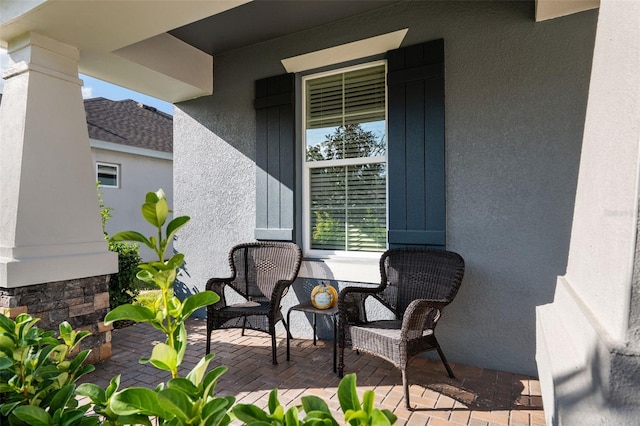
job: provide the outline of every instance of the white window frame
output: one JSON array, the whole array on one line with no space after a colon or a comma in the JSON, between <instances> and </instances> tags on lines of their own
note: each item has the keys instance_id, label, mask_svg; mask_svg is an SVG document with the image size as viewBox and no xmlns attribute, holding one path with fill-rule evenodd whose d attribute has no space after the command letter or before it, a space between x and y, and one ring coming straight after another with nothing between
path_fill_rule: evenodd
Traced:
<instances>
[{"instance_id":1,"label":"white window frame","mask_svg":"<svg viewBox=\"0 0 640 426\"><path fill-rule=\"evenodd\" d=\"M313 259L364 259L376 260L380 258L381 252L326 250L311 249L310 196L310 171L312 162L306 161L306 81L331 75L338 74L381 65L385 65L385 85L386 83L386 74L387 60L380 60L361 64L308 75L302 77L301 88L302 92L301 113L302 120L301 133L303 174L302 179L303 188L302 195L302 214L303 252L304 256ZM388 138L386 136L386 147L384 156L356 158L322 161L323 167L353 165L369 163L387 163ZM385 135L388 135L388 89L385 98ZM388 231L388 186L387 184L386 203L386 223L385 227Z\"/></svg>"},{"instance_id":2,"label":"white window frame","mask_svg":"<svg viewBox=\"0 0 640 426\"><path fill-rule=\"evenodd\" d=\"M96 175L96 181L99 182L99 185L104 188L112 188L119 189L121 184L120 175L120 166L119 164L103 162L96 162L96 169L95 167ZM112 167L116 169L116 185L111 185L100 182L99 175L99 170L100 166L108 167Z\"/></svg>"}]
</instances>

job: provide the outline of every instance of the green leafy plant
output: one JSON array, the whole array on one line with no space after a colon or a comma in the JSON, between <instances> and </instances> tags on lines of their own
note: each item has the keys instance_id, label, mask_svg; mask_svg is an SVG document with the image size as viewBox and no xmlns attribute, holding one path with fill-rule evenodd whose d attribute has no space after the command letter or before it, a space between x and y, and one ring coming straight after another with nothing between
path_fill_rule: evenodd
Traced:
<instances>
[{"instance_id":1,"label":"green leafy plant","mask_svg":"<svg viewBox=\"0 0 640 426\"><path fill-rule=\"evenodd\" d=\"M140 264L137 278L160 291L158 299L152 307L126 304L117 307L108 313L104 320L106 324L119 320L131 320L137 322L149 323L167 336L167 341L154 347L151 358L145 360L156 367L170 372L173 378L178 377L178 368L182 361L187 347L185 321L196 310L218 301L220 297L210 290L194 294L181 301L173 295L173 287L177 274L177 270L184 262L184 254L175 254L164 262L168 242L175 236L176 232L191 219L185 215L173 219L164 227L170 212L164 192L160 191L147 193L142 209L143 218L156 228L156 235L146 237L137 231L125 231L115 234L110 240L115 241L136 241L146 245L158 254L158 261Z\"/></svg>"},{"instance_id":2,"label":"green leafy plant","mask_svg":"<svg viewBox=\"0 0 640 426\"><path fill-rule=\"evenodd\" d=\"M120 383L120 375L111 379L110 383L106 390L92 383L84 383L79 385L76 391L76 395L85 396L93 403L93 411L102 418L101 425L106 426L112 426L132 424L151 426L152 424L147 416L142 414L121 415L114 412L111 407L113 398L118 390Z\"/></svg>"},{"instance_id":3,"label":"green leafy plant","mask_svg":"<svg viewBox=\"0 0 640 426\"><path fill-rule=\"evenodd\" d=\"M66 321L59 325L59 338L54 337L53 331L44 331L34 325L40 320L27 314L20 314L13 320L0 313L0 423L8 422L10 426L33 425L65 425L70 426L96 424L99 418L85 415L88 407L79 407L73 396L76 381L85 374L94 370L93 365L83 365L90 351L84 350L70 357L82 340L91 333L87 331L76 332Z\"/></svg>"},{"instance_id":4,"label":"green leafy plant","mask_svg":"<svg viewBox=\"0 0 640 426\"><path fill-rule=\"evenodd\" d=\"M214 393L217 380L228 370L224 365L208 370L213 354L205 355L185 377L180 377L178 372L187 348L186 319L196 310L219 300L219 296L210 291L195 294L181 301L172 294L178 268L183 264L183 255L177 253L165 261L167 245L177 231L190 220L184 215L166 223L170 212L163 190L146 195L141 214L156 228L155 235L148 237L134 231L121 232L112 237L112 241L133 241L145 244L156 252L159 260L141 265L136 277L157 290L156 300L141 306L123 304L113 309L105 318L105 325L117 321L131 321L149 323L167 336L166 342L154 345L150 358L140 359L141 363L150 363L156 368L170 373L170 379L152 389L137 387L120 389L120 376L114 377L106 389L91 383L75 384L79 377L94 369L92 365L82 365L90 351L79 352L73 359L69 356L90 332L75 332L67 322L60 325L60 338L55 338L52 332L44 331L35 326L37 320L23 313L14 321L0 314L0 421L8 420L8 426L92 426L97 424L115 426L134 424L147 426L156 425L178 426L182 425L227 426L235 418L249 425L322 425L333 426L338 424L325 401L315 396L303 396L300 405L285 409L278 400L276 389L270 392L268 412L252 404L235 404L234 396L216 397ZM356 392L356 377L352 373L339 382L338 395L345 422L354 426L384 426L393 424L397 419L391 412L374 408L374 393L366 390L361 403ZM91 403L80 406L75 396L86 397Z\"/></svg>"},{"instance_id":5,"label":"green leafy plant","mask_svg":"<svg viewBox=\"0 0 640 426\"><path fill-rule=\"evenodd\" d=\"M268 412L253 404L238 404L233 407L233 413L242 421L249 426L278 425L293 426L314 426L318 425L335 426L339 425L325 401L317 396L302 396L301 405L292 407L286 411L279 402L277 396L277 388L269 393ZM355 374L347 374L341 381L338 388L338 396L345 422L353 426L381 426L392 425L398 417L388 410L381 410L374 407L374 392L370 390L365 391L362 403L357 394ZM305 413L304 417L300 419L301 412Z\"/></svg>"},{"instance_id":6,"label":"green leafy plant","mask_svg":"<svg viewBox=\"0 0 640 426\"><path fill-rule=\"evenodd\" d=\"M132 304L136 299L140 292L139 280L137 278L138 267L141 261L139 253L139 246L136 244L118 241L109 241L109 250L118 253L118 273L111 275L109 283L109 292L110 306L112 309L118 306L126 304Z\"/></svg>"},{"instance_id":7,"label":"green leafy plant","mask_svg":"<svg viewBox=\"0 0 640 426\"><path fill-rule=\"evenodd\" d=\"M101 188L100 182L96 180L96 189L97 191L100 210L100 214L103 233L106 239L108 240L108 234L106 228L108 221L112 218L112 213L113 208L104 205L104 201L102 197L103 194Z\"/></svg>"},{"instance_id":8,"label":"green leafy plant","mask_svg":"<svg viewBox=\"0 0 640 426\"><path fill-rule=\"evenodd\" d=\"M133 304L138 305L145 306L152 309L158 299L159 290L142 290L138 295L133 303Z\"/></svg>"},{"instance_id":9,"label":"green leafy plant","mask_svg":"<svg viewBox=\"0 0 640 426\"><path fill-rule=\"evenodd\" d=\"M187 342L186 319L196 310L218 301L220 297L209 290L194 294L181 301L173 295L173 287L177 274L184 261L183 254L175 254L165 261L167 246L178 230L190 220L187 216L177 217L167 222L170 212L164 192L160 191L147 193L142 209L142 215L155 229L154 235L148 237L136 231L124 231L113 235L111 241L132 241L144 244L157 254L158 261L141 264L137 277L151 287L160 290L154 303L143 306L127 304L116 307L104 317L106 325L116 321L132 321L151 324L155 328L163 332L167 338L165 342L155 345L149 358L140 359L142 363L151 363L154 367L171 373L171 379L165 384L160 384L154 389L135 387L117 390L119 380L113 381L106 391L90 385L78 389L81 394L90 398L95 406L94 410L103 415L112 424L119 424L123 419L155 417L159 424L180 425L184 424L225 425L231 421L229 411L236 399L232 397L214 397L214 390L218 377L226 371L225 366L206 372L213 355L206 355L186 377L180 377L178 371L186 352Z\"/></svg>"}]
</instances>

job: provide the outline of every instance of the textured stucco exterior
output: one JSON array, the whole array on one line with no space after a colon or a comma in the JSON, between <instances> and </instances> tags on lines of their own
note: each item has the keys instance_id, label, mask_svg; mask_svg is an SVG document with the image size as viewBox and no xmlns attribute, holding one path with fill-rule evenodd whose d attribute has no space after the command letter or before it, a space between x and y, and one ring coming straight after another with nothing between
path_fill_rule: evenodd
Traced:
<instances>
[{"instance_id":1,"label":"textured stucco exterior","mask_svg":"<svg viewBox=\"0 0 640 426\"><path fill-rule=\"evenodd\" d=\"M621 2L621 6L608 4L601 10L596 48L600 54L594 63L590 91L590 100L586 118L579 183L575 206L571 247L566 277L568 282L580 284L574 287L576 292L615 341L626 341L629 317L628 309L636 239L638 196L638 167L640 127L640 57L637 46L628 46L624 40L640 37L639 14L640 6L634 2ZM623 37L617 33L632 35ZM602 149L608 146L616 149ZM597 285L604 282L608 285Z\"/></svg>"},{"instance_id":2,"label":"textured stucco exterior","mask_svg":"<svg viewBox=\"0 0 640 426\"><path fill-rule=\"evenodd\" d=\"M457 299L446 309L439 327L439 338L449 359L468 364L536 375L535 352L535 308L553 301L557 275L565 275L594 40L598 12L590 11L541 23L533 22L533 2L406 2L292 35L216 56L214 63L214 95L175 105L174 121L174 183L176 214L192 216L192 222L181 232L175 246L188 260L180 281L184 292L201 291L208 277L228 274L227 252L234 243L253 240L255 223L255 117L253 106L254 80L284 73L281 59L405 28L409 28L403 46L439 38L445 39L447 248L463 255L468 269ZM305 279L301 279L285 301L285 308L295 302ZM294 336L311 329L302 318L292 324Z\"/></svg>"}]
</instances>

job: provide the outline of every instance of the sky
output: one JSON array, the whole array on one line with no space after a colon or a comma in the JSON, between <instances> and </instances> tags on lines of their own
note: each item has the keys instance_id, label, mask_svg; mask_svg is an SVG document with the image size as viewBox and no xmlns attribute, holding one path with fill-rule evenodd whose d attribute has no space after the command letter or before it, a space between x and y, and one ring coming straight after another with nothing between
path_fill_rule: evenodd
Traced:
<instances>
[{"instance_id":1,"label":"sky","mask_svg":"<svg viewBox=\"0 0 640 426\"><path fill-rule=\"evenodd\" d=\"M81 74L79 77L85 82L82 88L83 98L87 98L102 97L113 100L120 100L131 99L152 107L171 115L173 114L173 105L170 103L118 86Z\"/></svg>"},{"instance_id":2,"label":"sky","mask_svg":"<svg viewBox=\"0 0 640 426\"><path fill-rule=\"evenodd\" d=\"M173 114L173 104L133 91L90 77L86 75L80 74L80 78L84 83L82 90L82 94L83 98L87 98L102 97L113 100L120 100L131 99L149 106L155 107L159 110L171 115ZM8 56L5 50L0 49L0 77L8 67ZM4 80L0 78L0 93L2 93L4 84Z\"/></svg>"}]
</instances>

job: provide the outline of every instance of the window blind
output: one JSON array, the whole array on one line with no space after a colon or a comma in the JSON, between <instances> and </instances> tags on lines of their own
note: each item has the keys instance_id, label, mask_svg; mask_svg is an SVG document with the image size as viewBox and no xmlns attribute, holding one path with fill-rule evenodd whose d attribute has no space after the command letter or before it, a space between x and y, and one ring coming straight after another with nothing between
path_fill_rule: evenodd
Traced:
<instances>
[{"instance_id":1,"label":"window blind","mask_svg":"<svg viewBox=\"0 0 640 426\"><path fill-rule=\"evenodd\" d=\"M107 187L118 187L118 166L112 165L101 164L97 164L97 179L100 185Z\"/></svg>"},{"instance_id":2,"label":"window blind","mask_svg":"<svg viewBox=\"0 0 640 426\"><path fill-rule=\"evenodd\" d=\"M310 249L315 250L344 251L382 251L386 249L386 165L385 161L386 147L386 66L382 64L305 80L306 92L306 162L308 169L308 214Z\"/></svg>"},{"instance_id":3,"label":"window blind","mask_svg":"<svg viewBox=\"0 0 640 426\"><path fill-rule=\"evenodd\" d=\"M310 129L339 126L347 124L363 123L384 120L386 112L385 107L386 92L385 79L385 65L361 69L341 74L327 76L307 81L306 128Z\"/></svg>"},{"instance_id":4,"label":"window blind","mask_svg":"<svg viewBox=\"0 0 640 426\"><path fill-rule=\"evenodd\" d=\"M314 168L310 170L311 236L312 249L323 250L358 251L383 251L386 247L386 168L384 163L371 163L339 167L328 167Z\"/></svg>"}]
</instances>

